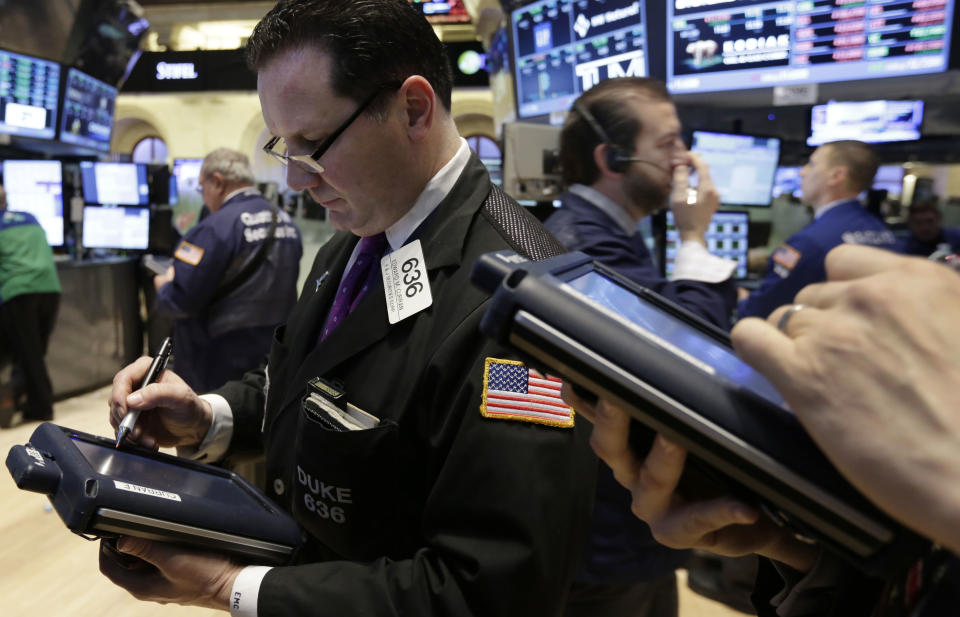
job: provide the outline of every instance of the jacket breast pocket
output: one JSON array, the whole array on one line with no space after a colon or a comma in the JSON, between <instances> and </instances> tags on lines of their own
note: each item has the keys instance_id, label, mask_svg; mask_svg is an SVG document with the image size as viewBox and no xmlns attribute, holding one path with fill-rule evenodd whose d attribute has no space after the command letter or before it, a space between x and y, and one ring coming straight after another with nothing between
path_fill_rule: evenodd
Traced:
<instances>
[{"instance_id":1,"label":"jacket breast pocket","mask_svg":"<svg viewBox=\"0 0 960 617\"><path fill-rule=\"evenodd\" d=\"M391 513L395 511L399 492L397 470L399 459L398 427L393 421L383 421L374 428L361 430L335 430L317 420L305 410L301 401L297 423L295 454L293 508L295 518L315 538L344 558L352 560L368 560L392 552L384 549L394 544L393 537L397 530Z\"/></svg>"}]
</instances>

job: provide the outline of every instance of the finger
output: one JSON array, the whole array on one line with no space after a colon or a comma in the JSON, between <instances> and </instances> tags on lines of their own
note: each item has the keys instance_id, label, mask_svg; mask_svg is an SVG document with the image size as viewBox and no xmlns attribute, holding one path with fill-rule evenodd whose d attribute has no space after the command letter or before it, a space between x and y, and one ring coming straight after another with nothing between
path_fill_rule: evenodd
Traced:
<instances>
[{"instance_id":1,"label":"finger","mask_svg":"<svg viewBox=\"0 0 960 617\"><path fill-rule=\"evenodd\" d=\"M708 549L717 547L722 540L720 533L734 525L746 525L754 523L759 519L759 511L731 497L722 497L715 499L689 503L676 507L670 515L662 519L653 531L655 539L659 542L673 548L701 548Z\"/></svg>"},{"instance_id":2,"label":"finger","mask_svg":"<svg viewBox=\"0 0 960 617\"><path fill-rule=\"evenodd\" d=\"M848 299L851 282L843 281L835 281L837 282L820 283L812 284L805 287L796 295L795 302L810 307L825 309L836 306L845 299Z\"/></svg>"},{"instance_id":3,"label":"finger","mask_svg":"<svg viewBox=\"0 0 960 617\"><path fill-rule=\"evenodd\" d=\"M628 440L629 434L630 418L625 412L602 399L595 407L594 425L590 440L591 446L599 457L611 468L617 481L629 489L640 463L630 448Z\"/></svg>"},{"instance_id":4,"label":"finger","mask_svg":"<svg viewBox=\"0 0 960 617\"><path fill-rule=\"evenodd\" d=\"M633 496L632 510L637 517L653 525L669 510L678 483L684 469L686 450L658 434L631 489Z\"/></svg>"},{"instance_id":5,"label":"finger","mask_svg":"<svg viewBox=\"0 0 960 617\"><path fill-rule=\"evenodd\" d=\"M156 567L142 560L128 556L110 547L106 542L101 542L101 549L99 559L99 567L102 574L115 584L139 598L145 598L149 590L164 582L162 576Z\"/></svg>"},{"instance_id":6,"label":"finger","mask_svg":"<svg viewBox=\"0 0 960 617\"><path fill-rule=\"evenodd\" d=\"M687 202L687 197L689 185L689 176L690 174L688 165L677 165L673 170L672 187L671 202L673 206L685 206Z\"/></svg>"},{"instance_id":7,"label":"finger","mask_svg":"<svg viewBox=\"0 0 960 617\"><path fill-rule=\"evenodd\" d=\"M794 341L771 323L758 318L746 318L738 322L731 331L731 341L738 356L760 373L767 377L773 384L781 392L795 380L801 379L802 365L798 358ZM793 320L802 316L804 311L814 309L805 309L791 317L791 328ZM778 311L786 310L782 308L772 313L770 319L774 318Z\"/></svg>"},{"instance_id":8,"label":"finger","mask_svg":"<svg viewBox=\"0 0 960 617\"><path fill-rule=\"evenodd\" d=\"M849 244L841 244L830 251L827 255L825 262L825 267L828 281L845 281L861 278L896 268L918 258L906 257L886 250L868 246Z\"/></svg>"},{"instance_id":9,"label":"finger","mask_svg":"<svg viewBox=\"0 0 960 617\"><path fill-rule=\"evenodd\" d=\"M712 180L707 163L695 152L689 152L689 158L690 162L698 176L698 184L699 190L704 191L706 190L711 191L715 191L715 186Z\"/></svg>"},{"instance_id":10,"label":"finger","mask_svg":"<svg viewBox=\"0 0 960 617\"><path fill-rule=\"evenodd\" d=\"M140 381L147 372L152 361L149 357L144 356L122 369L115 375L111 392L108 402L110 409L110 422L113 427L117 427L127 411L127 396L137 388Z\"/></svg>"},{"instance_id":11,"label":"finger","mask_svg":"<svg viewBox=\"0 0 960 617\"><path fill-rule=\"evenodd\" d=\"M576 413L583 416L588 420L593 422L595 415L594 405L578 395L571 384L565 381L562 385L561 392L561 397L570 407L574 409Z\"/></svg>"},{"instance_id":12,"label":"finger","mask_svg":"<svg viewBox=\"0 0 960 617\"><path fill-rule=\"evenodd\" d=\"M168 383L154 382L130 394L126 399L127 407L143 410L153 409L159 407L183 407L190 400L192 392L189 387L182 383Z\"/></svg>"}]
</instances>

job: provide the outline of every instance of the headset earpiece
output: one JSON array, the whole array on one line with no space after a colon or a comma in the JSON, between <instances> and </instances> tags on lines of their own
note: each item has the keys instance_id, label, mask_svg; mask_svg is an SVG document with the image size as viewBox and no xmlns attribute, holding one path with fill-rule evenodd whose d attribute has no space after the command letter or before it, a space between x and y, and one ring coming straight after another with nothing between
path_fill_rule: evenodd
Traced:
<instances>
[{"instance_id":1,"label":"headset earpiece","mask_svg":"<svg viewBox=\"0 0 960 617\"><path fill-rule=\"evenodd\" d=\"M606 146L605 153L605 163L610 170L616 173L621 173L625 172L630 162L635 160L620 147L613 143L606 132L593 115L589 112L587 108L578 101L573 103L573 109L584 119L594 132Z\"/></svg>"}]
</instances>

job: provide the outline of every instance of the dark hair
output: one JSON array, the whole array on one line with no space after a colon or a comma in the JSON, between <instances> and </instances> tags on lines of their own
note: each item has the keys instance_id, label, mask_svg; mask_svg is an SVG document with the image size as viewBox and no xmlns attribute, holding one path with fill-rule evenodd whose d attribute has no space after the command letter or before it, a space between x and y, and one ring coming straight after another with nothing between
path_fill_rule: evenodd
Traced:
<instances>
[{"instance_id":1,"label":"dark hair","mask_svg":"<svg viewBox=\"0 0 960 617\"><path fill-rule=\"evenodd\" d=\"M858 193L870 189L879 166L878 160L872 149L866 144L860 141L852 140L842 140L826 143L827 149L827 160L831 166L842 166L847 168L848 186Z\"/></svg>"},{"instance_id":2,"label":"dark hair","mask_svg":"<svg viewBox=\"0 0 960 617\"><path fill-rule=\"evenodd\" d=\"M586 109L595 119L614 145L628 154L633 152L636 138L644 128L630 106L630 100L640 100L652 102L670 102L671 98L663 82L650 78L624 77L601 81L577 99L574 106ZM579 183L589 185L596 181L600 174L593 157L593 150L604 140L583 116L573 108L567 114L560 138L560 158L563 179L566 184Z\"/></svg>"},{"instance_id":3,"label":"dark hair","mask_svg":"<svg viewBox=\"0 0 960 617\"><path fill-rule=\"evenodd\" d=\"M924 213L931 212L935 214L939 217L942 216L939 206L939 198L935 196L925 198L915 201L908 207L908 217Z\"/></svg>"},{"instance_id":4,"label":"dark hair","mask_svg":"<svg viewBox=\"0 0 960 617\"><path fill-rule=\"evenodd\" d=\"M359 103L377 87L402 82L412 75L419 75L428 80L446 110L451 110L452 74L445 48L424 16L406 0L281 0L258 23L247 43L246 54L248 66L255 71L262 69L272 58L291 49L314 46L330 55L333 62L332 87L338 95L348 97ZM383 110L383 105L376 101L367 112L375 115Z\"/></svg>"}]
</instances>

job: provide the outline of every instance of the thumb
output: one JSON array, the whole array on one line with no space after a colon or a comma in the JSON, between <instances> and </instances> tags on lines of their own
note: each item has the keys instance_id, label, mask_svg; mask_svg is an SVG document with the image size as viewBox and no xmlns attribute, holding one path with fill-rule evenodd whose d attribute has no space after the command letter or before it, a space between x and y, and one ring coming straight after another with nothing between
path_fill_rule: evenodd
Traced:
<instances>
[{"instance_id":1,"label":"thumb","mask_svg":"<svg viewBox=\"0 0 960 617\"><path fill-rule=\"evenodd\" d=\"M123 536L116 542L117 551L133 556L150 563L159 568L170 554L170 548L162 543L152 541L137 537L129 536Z\"/></svg>"}]
</instances>

